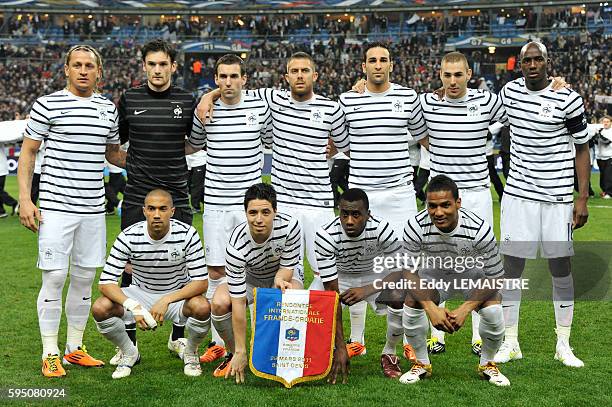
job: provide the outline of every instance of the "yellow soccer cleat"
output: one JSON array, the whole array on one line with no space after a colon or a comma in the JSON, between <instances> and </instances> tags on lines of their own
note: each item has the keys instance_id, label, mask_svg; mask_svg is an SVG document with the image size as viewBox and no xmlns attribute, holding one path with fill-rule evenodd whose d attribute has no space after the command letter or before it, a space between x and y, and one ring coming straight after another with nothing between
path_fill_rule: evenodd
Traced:
<instances>
[{"instance_id":1,"label":"yellow soccer cleat","mask_svg":"<svg viewBox=\"0 0 612 407\"><path fill-rule=\"evenodd\" d=\"M48 377L62 377L66 376L66 372L63 367L61 363L60 359L58 355L53 355L49 354L47 357L42 360L42 372L43 376Z\"/></svg>"},{"instance_id":2,"label":"yellow soccer cleat","mask_svg":"<svg viewBox=\"0 0 612 407\"><path fill-rule=\"evenodd\" d=\"M63 360L64 364L68 364L79 365L85 367L104 367L104 362L100 360L94 358L87 353L85 346L81 346L75 351L64 355Z\"/></svg>"}]
</instances>

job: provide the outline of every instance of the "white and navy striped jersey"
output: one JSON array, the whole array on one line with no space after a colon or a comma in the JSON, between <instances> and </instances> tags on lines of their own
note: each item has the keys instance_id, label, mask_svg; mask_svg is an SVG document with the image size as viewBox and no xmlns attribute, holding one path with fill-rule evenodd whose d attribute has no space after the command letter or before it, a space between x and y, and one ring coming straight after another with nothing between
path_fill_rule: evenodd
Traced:
<instances>
[{"instance_id":1,"label":"white and navy striped jersey","mask_svg":"<svg viewBox=\"0 0 612 407\"><path fill-rule=\"evenodd\" d=\"M204 203L208 207L221 207L227 210L239 210L243 208L244 195L247 189L255 183L261 182L261 162L263 153L262 144L265 140L270 124L270 113L266 103L259 98L243 94L241 101L235 105L226 105L219 99L214 104L214 116L212 122L207 122L204 126L204 144L207 151L207 159L205 181ZM197 123L194 127L202 128L201 120L197 119Z\"/></svg>"},{"instance_id":2,"label":"white and navy striped jersey","mask_svg":"<svg viewBox=\"0 0 612 407\"><path fill-rule=\"evenodd\" d=\"M531 91L526 87L524 78L520 78L506 84L501 91L500 96L506 111L510 125L511 149L510 171L504 193L519 198L534 201L557 203L571 203L573 199L574 155L573 144L582 144L588 142L588 136L583 102L581 96L573 90L567 89L553 91L551 85L540 91Z\"/></svg>"},{"instance_id":3,"label":"white and navy striped jersey","mask_svg":"<svg viewBox=\"0 0 612 407\"><path fill-rule=\"evenodd\" d=\"M368 190L387 189L412 182L412 168L409 156L409 132L413 139L417 141L425 137L427 132L418 95L414 90L392 83L390 89L383 93L372 93L366 90L363 94L352 91L340 94L340 104L344 112L350 140L350 171L349 182L351 186Z\"/></svg>"},{"instance_id":4,"label":"white and navy striped jersey","mask_svg":"<svg viewBox=\"0 0 612 407\"><path fill-rule=\"evenodd\" d=\"M321 279L325 282L333 281L343 274L357 275L367 273L373 273L375 257L391 255L397 251L399 241L392 228L386 220L370 216L366 223L364 231L357 237L348 237L343 229L339 217L318 230L315 239L315 251Z\"/></svg>"},{"instance_id":5,"label":"white and navy striped jersey","mask_svg":"<svg viewBox=\"0 0 612 407\"><path fill-rule=\"evenodd\" d=\"M449 176L462 189L489 187L489 174L486 156L486 147L488 128L492 122L502 121L505 112L498 96L487 91L472 89L468 89L466 95L459 99L453 99L443 98L441 101L435 93L421 94L420 98L429 136L430 172L431 177L441 174Z\"/></svg>"},{"instance_id":6,"label":"white and navy striped jersey","mask_svg":"<svg viewBox=\"0 0 612 407\"><path fill-rule=\"evenodd\" d=\"M98 94L85 98L76 96L66 89L38 98L32 107L24 135L31 139L46 142L44 161L41 167L40 192L40 209L77 215L97 215L104 214L104 205L105 199L103 174L106 144L119 144L117 109L111 101Z\"/></svg>"},{"instance_id":7,"label":"white and navy striped jersey","mask_svg":"<svg viewBox=\"0 0 612 407\"><path fill-rule=\"evenodd\" d=\"M349 151L349 141L342 112L338 103L320 95L315 95L310 101L300 102L293 100L288 90L260 89L249 93L257 95L267 103L271 110L272 122L273 146L271 179L280 203L320 208L333 208L333 198L326 156L326 148L330 136L339 151Z\"/></svg>"},{"instance_id":8,"label":"white and navy striped jersey","mask_svg":"<svg viewBox=\"0 0 612 407\"><path fill-rule=\"evenodd\" d=\"M175 219L170 219L170 230L161 240L153 240L148 233L146 221L138 222L122 231L116 239L111 249L98 284L116 284L125 268L127 261L133 265L132 284L148 292L155 293L167 293L181 289L192 280L207 280L208 276L202 244L196 229L189 225Z\"/></svg>"},{"instance_id":9,"label":"white and navy striped jersey","mask_svg":"<svg viewBox=\"0 0 612 407\"><path fill-rule=\"evenodd\" d=\"M297 219L281 213L277 213L273 225L273 231L266 242L259 244L253 240L247 222L242 223L233 230L226 248L226 273L229 292L232 297L246 297L246 283L258 287L265 285L269 286L280 268L293 269L300 261L302 251L301 242L301 229ZM293 276L297 279L303 279L303 276Z\"/></svg>"},{"instance_id":10,"label":"white and navy striped jersey","mask_svg":"<svg viewBox=\"0 0 612 407\"><path fill-rule=\"evenodd\" d=\"M459 273L473 271L469 269L468 259L474 267L483 266L481 270L487 278L497 278L502 276L504 272L496 241L491 226L471 211L460 207L458 225L452 232L446 233L440 231L432 222L426 208L407 221L404 231L404 248L409 256L415 258L423 256L428 258L427 263L430 267L439 268L441 262L444 271L451 273Z\"/></svg>"}]
</instances>

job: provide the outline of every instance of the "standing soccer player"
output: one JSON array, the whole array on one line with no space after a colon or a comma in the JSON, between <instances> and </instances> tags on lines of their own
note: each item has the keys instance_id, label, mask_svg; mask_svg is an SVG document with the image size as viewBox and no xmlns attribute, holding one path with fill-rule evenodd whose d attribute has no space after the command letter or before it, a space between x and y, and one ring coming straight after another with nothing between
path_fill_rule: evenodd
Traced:
<instances>
[{"instance_id":1,"label":"standing soccer player","mask_svg":"<svg viewBox=\"0 0 612 407\"><path fill-rule=\"evenodd\" d=\"M184 372L187 376L201 376L201 369L198 356L198 346L205 338L210 326L210 305L204 296L207 286L207 275L204 254L201 241L194 227L171 218L175 210L170 193L156 188L146 195L143 210L146 219L127 228L119 234L111 250L99 282L99 288L102 295L93 305L93 314L99 332L121 350L122 356L112 377L117 379L129 376L134 365L140 362L140 353L127 334L123 320L136 319L141 329L153 329L165 320L177 321L186 326L189 334L183 354ZM128 261L132 261L133 269L132 286L120 288L117 283Z\"/></svg>"},{"instance_id":2,"label":"standing soccer player","mask_svg":"<svg viewBox=\"0 0 612 407\"><path fill-rule=\"evenodd\" d=\"M184 152L194 152L202 148L202 135L192 126L196 100L190 92L172 85L172 74L177 70L176 51L165 41L157 39L144 45L142 49L143 69L147 76L147 83L139 87L128 89L121 97L119 103L119 133L123 143L129 141L130 145L127 154L127 174L128 178L122 205L121 226L123 230L135 223L144 220L143 208L145 195L153 189L161 188L169 192L172 196L175 207L174 218L188 224L192 223L192 214L190 208L188 190L188 173ZM168 343L169 349L181 356L185 343L183 327L175 325ZM129 262L126 271L122 276L121 283L122 287L128 287L131 282ZM133 323L128 326L128 333L136 344L136 327ZM113 365L120 359L121 355L117 354L111 361Z\"/></svg>"},{"instance_id":3,"label":"standing soccer player","mask_svg":"<svg viewBox=\"0 0 612 407\"><path fill-rule=\"evenodd\" d=\"M570 367L581 367L585 364L573 354L569 341L574 309L574 292L570 258L573 254L572 231L583 226L588 218L587 204L590 169L587 128L582 98L574 90L564 89L554 92L547 73L551 63L545 45L531 41L521 49L520 56L523 77L506 84L500 94L510 122L511 142L511 163L501 208L501 229L502 251L505 255L504 268L509 278L520 278L527 258L536 259L539 250L542 257L547 258L552 277L553 297L557 338L555 358ZM518 322L521 293L520 289L502 291L506 332L505 340L495 359L499 363L523 358L518 339ZM579 186L579 195L573 204L574 150Z\"/></svg>"},{"instance_id":4,"label":"standing soccer player","mask_svg":"<svg viewBox=\"0 0 612 407\"><path fill-rule=\"evenodd\" d=\"M204 200L203 231L209 275L208 299L211 301L218 285L224 281L226 247L230 234L235 227L246 221L243 204L246 191L252 185L261 182L261 162L263 154L262 146L263 142L270 143L265 137L270 123L270 111L266 103L258 97L244 94L242 89L247 79L243 60L236 55L228 54L221 57L215 64L215 80L220 92L220 97L214 104L214 119L203 126L204 141L207 152L207 169L204 184ZM224 343L213 328L213 340L201 358L202 363L212 362L225 355ZM197 127L202 128L202 124L196 116Z\"/></svg>"},{"instance_id":5,"label":"standing soccer player","mask_svg":"<svg viewBox=\"0 0 612 407\"><path fill-rule=\"evenodd\" d=\"M254 302L253 288L261 288L298 289L303 288L303 274L298 267L301 253L301 234L299 222L296 218L277 212L277 203L276 194L273 187L267 184L259 183L248 188L243 201L247 220L236 227L231 233L226 250L226 265L227 281L219 285L212 300L212 321L230 352L222 363L213 373L215 377L235 376L237 384L244 382L244 370L247 364L246 339L246 307Z\"/></svg>"},{"instance_id":6,"label":"standing soccer player","mask_svg":"<svg viewBox=\"0 0 612 407\"><path fill-rule=\"evenodd\" d=\"M106 242L106 226L104 212L104 182L103 178L104 158L120 167L125 167L125 153L119 150L117 109L112 102L96 93L97 85L102 76L102 60L97 50L87 45L75 45L66 53L64 69L68 84L66 89L38 98L32 108L25 132L18 168L20 219L23 225L38 234L39 255L37 265L42 271L42 284L37 303L39 324L43 347L42 374L47 377L59 377L67 375L59 358L58 333L62 310L62 293L66 278L70 270L70 283L65 303L67 322L67 338L63 364L103 367L103 362L90 356L83 345L83 336L91 305L91 290L97 267L104 265ZM40 184L40 211L31 200L31 188L36 156L43 140L47 143Z\"/></svg>"},{"instance_id":7,"label":"standing soccer player","mask_svg":"<svg viewBox=\"0 0 612 407\"><path fill-rule=\"evenodd\" d=\"M476 214L488 224L493 226L493 205L489 185L489 175L486 152L488 128L490 124L501 120L505 112L498 96L488 91L467 88L467 84L471 77L472 72L464 55L458 52L450 52L443 57L441 63L440 78L443 84L444 96L440 97L435 93L420 94L420 99L429 136L430 170L431 177L441 174L449 177L458 185L462 208L468 209ZM436 330L432 325L432 336L428 348L431 353L440 353L445 351L444 332ZM479 356L482 342L479 333L477 312L472 312L472 351Z\"/></svg>"}]
</instances>

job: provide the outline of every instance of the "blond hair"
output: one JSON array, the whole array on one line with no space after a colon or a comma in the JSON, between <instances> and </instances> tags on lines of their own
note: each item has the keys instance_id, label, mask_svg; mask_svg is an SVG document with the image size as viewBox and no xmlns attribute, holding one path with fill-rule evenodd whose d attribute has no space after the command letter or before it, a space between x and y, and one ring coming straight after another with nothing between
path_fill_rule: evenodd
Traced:
<instances>
[{"instance_id":1,"label":"blond hair","mask_svg":"<svg viewBox=\"0 0 612 407\"><path fill-rule=\"evenodd\" d=\"M98 67L101 75L97 78L94 90L95 93L100 93L100 89L98 88L98 84L103 76L103 64L101 54L93 47L89 45L85 44L78 44L71 47L66 54L65 59L65 66L69 66L70 60L72 53L76 51L80 51L91 52L94 56L95 62Z\"/></svg>"}]
</instances>

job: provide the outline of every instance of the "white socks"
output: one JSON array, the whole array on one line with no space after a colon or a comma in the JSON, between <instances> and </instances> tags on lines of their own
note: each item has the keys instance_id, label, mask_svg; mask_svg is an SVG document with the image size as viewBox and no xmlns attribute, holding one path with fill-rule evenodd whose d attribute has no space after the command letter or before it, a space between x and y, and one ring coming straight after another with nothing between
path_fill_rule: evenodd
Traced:
<instances>
[{"instance_id":1,"label":"white socks","mask_svg":"<svg viewBox=\"0 0 612 407\"><path fill-rule=\"evenodd\" d=\"M230 312L223 315L219 315L211 314L212 324L215 328L220 336L224 341L226 349L231 353L235 352L233 331L232 322L232 313Z\"/></svg>"},{"instance_id":2,"label":"white socks","mask_svg":"<svg viewBox=\"0 0 612 407\"><path fill-rule=\"evenodd\" d=\"M42 284L37 301L37 306L39 325L43 347L43 358L50 354L59 354L58 341L58 333L62 310L62 296L64 284L68 273L68 269L61 269L57 270L42 270Z\"/></svg>"},{"instance_id":3,"label":"white socks","mask_svg":"<svg viewBox=\"0 0 612 407\"><path fill-rule=\"evenodd\" d=\"M427 347L426 337L429 325L428 319L424 310L412 308L404 305L402 322L404 330L404 335L408 344L411 345L414 351L418 362L425 364L430 364Z\"/></svg>"},{"instance_id":4,"label":"white socks","mask_svg":"<svg viewBox=\"0 0 612 407\"><path fill-rule=\"evenodd\" d=\"M571 327L573 319L574 303L574 288L572 274L564 277L552 277L553 304L554 306L555 318L557 327Z\"/></svg>"},{"instance_id":5,"label":"white socks","mask_svg":"<svg viewBox=\"0 0 612 407\"><path fill-rule=\"evenodd\" d=\"M94 268L85 268L73 265L70 271L70 283L65 304L65 309L68 327L67 332L66 353L70 353L78 349L77 348L82 346L83 335L89 316L91 307L92 285L96 274Z\"/></svg>"},{"instance_id":6,"label":"white socks","mask_svg":"<svg viewBox=\"0 0 612 407\"><path fill-rule=\"evenodd\" d=\"M504 321L506 328L506 337L510 336L509 335L509 328L515 327L518 336L518 331L519 315L522 293L522 289L502 289L502 305L503 309Z\"/></svg>"},{"instance_id":7,"label":"white socks","mask_svg":"<svg viewBox=\"0 0 612 407\"><path fill-rule=\"evenodd\" d=\"M365 339L364 335L366 320L367 303L364 300L358 303L348 307L350 315L351 329L350 342L358 342L365 345Z\"/></svg>"},{"instance_id":8,"label":"white socks","mask_svg":"<svg viewBox=\"0 0 612 407\"><path fill-rule=\"evenodd\" d=\"M430 323L429 324L429 328L431 332L431 337L433 338L437 338L440 343L444 344L445 342L445 332L437 329ZM441 302L438 306L441 308L445 308L445 302Z\"/></svg>"},{"instance_id":9,"label":"white socks","mask_svg":"<svg viewBox=\"0 0 612 407\"><path fill-rule=\"evenodd\" d=\"M198 353L198 348L207 335L210 328L210 318L208 318L204 321L198 320L194 318L190 317L187 320L185 327L188 334L186 347L184 352L194 353Z\"/></svg>"},{"instance_id":10,"label":"white socks","mask_svg":"<svg viewBox=\"0 0 612 407\"><path fill-rule=\"evenodd\" d=\"M206 297L208 301L212 304L212 299L216 291L217 287L225 281L225 278L215 279L210 279L209 277L209 282L208 289L206 293ZM212 342L215 342L215 344L221 346L225 346L225 343L215 328L214 324L211 324L211 336Z\"/></svg>"},{"instance_id":11,"label":"white socks","mask_svg":"<svg viewBox=\"0 0 612 407\"><path fill-rule=\"evenodd\" d=\"M137 353L137 349L128 336L126 331L124 322L120 318L112 317L102 321L96 322L97 329L102 335L116 346L120 348L123 353L127 355L134 355Z\"/></svg>"},{"instance_id":12,"label":"white socks","mask_svg":"<svg viewBox=\"0 0 612 407\"><path fill-rule=\"evenodd\" d=\"M480 316L478 312L474 311L471 312L472 320L472 343L474 343L480 340L481 340L480 327Z\"/></svg>"},{"instance_id":13,"label":"white socks","mask_svg":"<svg viewBox=\"0 0 612 407\"><path fill-rule=\"evenodd\" d=\"M403 327L403 309L394 309L390 307L387 307L387 325L386 342L382 351L381 354L390 354L395 355L398 342L402 339Z\"/></svg>"},{"instance_id":14,"label":"white socks","mask_svg":"<svg viewBox=\"0 0 612 407\"><path fill-rule=\"evenodd\" d=\"M504 324L502 308L501 304L497 304L482 308L479 312L481 318L479 328L482 339L482 344L480 360L480 365L486 365L489 361L493 361L496 354L500 347L504 337Z\"/></svg>"}]
</instances>

